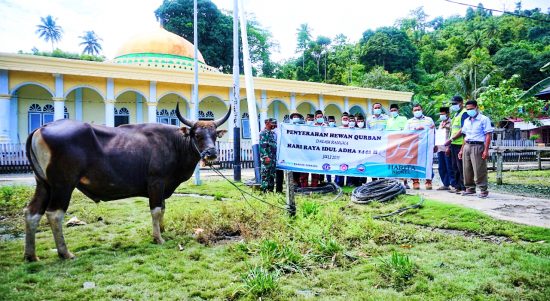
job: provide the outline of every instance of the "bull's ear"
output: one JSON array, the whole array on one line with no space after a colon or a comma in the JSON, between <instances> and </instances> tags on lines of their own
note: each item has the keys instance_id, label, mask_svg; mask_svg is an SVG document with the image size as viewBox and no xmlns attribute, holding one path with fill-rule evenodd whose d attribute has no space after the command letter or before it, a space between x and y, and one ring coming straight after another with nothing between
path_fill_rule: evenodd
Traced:
<instances>
[{"instance_id":1,"label":"bull's ear","mask_svg":"<svg viewBox=\"0 0 550 301\"><path fill-rule=\"evenodd\" d=\"M217 133L217 137L220 138L226 133L227 133L227 130L217 130L216 133Z\"/></svg>"},{"instance_id":2,"label":"bull's ear","mask_svg":"<svg viewBox=\"0 0 550 301\"><path fill-rule=\"evenodd\" d=\"M183 136L188 136L190 133L190 128L186 127L182 127L180 128L181 132L185 135Z\"/></svg>"}]
</instances>

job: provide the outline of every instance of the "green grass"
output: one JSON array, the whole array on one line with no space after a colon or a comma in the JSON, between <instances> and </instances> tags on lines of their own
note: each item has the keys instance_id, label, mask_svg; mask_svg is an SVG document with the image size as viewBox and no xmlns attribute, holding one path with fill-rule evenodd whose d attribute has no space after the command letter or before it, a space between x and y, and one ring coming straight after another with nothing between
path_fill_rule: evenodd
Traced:
<instances>
[{"instance_id":1,"label":"green grass","mask_svg":"<svg viewBox=\"0 0 550 301\"><path fill-rule=\"evenodd\" d=\"M76 216L89 225L64 229L69 249L78 256L76 260L62 261L58 259L51 233L43 218L37 236L37 254L42 260L36 263L22 262L23 239L0 241L0 300L200 300L204 299L227 300L300 300L313 296L320 300L445 300L449 299L544 300L550 293L550 233L548 229L524 226L495 220L474 210L427 200L422 208L383 220L374 220L372 216L392 211L418 201L417 196L405 196L386 204L355 205L349 202L349 193L339 201L331 202L332 196L298 196L297 201L298 215L291 219L284 212L251 199L249 204L237 198L240 194L227 184L218 181L199 186L183 184L178 192L217 195L225 199L218 201L189 197L173 197L167 200L165 245L152 244L150 215L146 198L137 198L96 204L75 191L67 217ZM0 222L22 223L20 210L31 189L17 186L5 202L13 205L2 214L8 218ZM495 244L477 239L430 231L426 226L465 230L483 235L496 234L512 238L514 242ZM269 194L261 196L263 200L278 203L282 197ZM95 282L96 288L84 289L83 282Z\"/></svg>"},{"instance_id":2,"label":"green grass","mask_svg":"<svg viewBox=\"0 0 550 301\"><path fill-rule=\"evenodd\" d=\"M550 194L550 170L532 170L528 171L511 171L503 172L503 185L496 185L496 172L489 173L489 178L490 188L496 191L506 192L533 197L545 198L549 198Z\"/></svg>"}]
</instances>

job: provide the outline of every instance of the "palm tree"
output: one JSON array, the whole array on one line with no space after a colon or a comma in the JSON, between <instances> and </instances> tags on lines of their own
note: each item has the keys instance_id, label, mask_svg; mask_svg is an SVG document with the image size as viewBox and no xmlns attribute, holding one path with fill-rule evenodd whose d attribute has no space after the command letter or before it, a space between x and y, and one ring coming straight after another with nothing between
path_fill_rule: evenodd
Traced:
<instances>
[{"instance_id":1,"label":"palm tree","mask_svg":"<svg viewBox=\"0 0 550 301\"><path fill-rule=\"evenodd\" d=\"M54 42L59 42L61 39L63 31L61 27L56 24L57 17L55 21L50 14L46 17L41 17L42 24L37 25L38 29L36 30L36 34L38 34L40 38L43 38L47 42L51 41L52 49L52 53L54 49Z\"/></svg>"},{"instance_id":2,"label":"palm tree","mask_svg":"<svg viewBox=\"0 0 550 301\"><path fill-rule=\"evenodd\" d=\"M98 37L94 31L85 31L84 35L82 36L78 36L84 41L79 44L80 46L84 45L85 46L83 52L92 55L99 55L100 50L102 50L102 48L99 42L100 41L102 41L102 39Z\"/></svg>"}]
</instances>

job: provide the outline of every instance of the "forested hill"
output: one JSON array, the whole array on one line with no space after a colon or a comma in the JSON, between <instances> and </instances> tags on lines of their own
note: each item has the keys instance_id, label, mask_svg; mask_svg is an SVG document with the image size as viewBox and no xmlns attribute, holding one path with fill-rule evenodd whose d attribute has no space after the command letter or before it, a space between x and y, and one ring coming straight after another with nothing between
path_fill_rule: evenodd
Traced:
<instances>
[{"instance_id":1,"label":"forested hill","mask_svg":"<svg viewBox=\"0 0 550 301\"><path fill-rule=\"evenodd\" d=\"M432 105L433 109L455 94L477 99L488 87L497 88L506 80L504 90L493 93L495 97L512 91L516 96L536 83L550 75L550 70L540 71L541 67L550 62L550 16L540 9L524 10L518 1L515 11L506 14L494 15L481 4L474 8L457 5L457 15L447 18L426 15L422 6L412 11L409 15L395 21L394 25L373 30L366 30L360 40L352 42L343 33L333 37L311 35L313 28L303 23L296 31L297 44L296 57L275 64L270 57L275 44L269 31L261 26L261 20L252 20L248 27L252 61L256 75L260 76L407 91L414 91L414 101ZM232 64L232 12L222 12L210 0L199 0L199 46L208 64L219 68L223 72L230 73ZM165 0L155 13L167 29L192 40L192 0ZM505 107L516 106L522 108L522 104L516 103Z\"/></svg>"}]
</instances>

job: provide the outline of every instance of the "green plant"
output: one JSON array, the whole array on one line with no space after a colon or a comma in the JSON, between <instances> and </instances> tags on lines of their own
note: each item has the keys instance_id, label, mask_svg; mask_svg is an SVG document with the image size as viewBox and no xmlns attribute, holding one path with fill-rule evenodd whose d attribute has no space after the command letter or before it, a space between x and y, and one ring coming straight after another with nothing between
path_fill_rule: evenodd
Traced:
<instances>
[{"instance_id":1,"label":"green plant","mask_svg":"<svg viewBox=\"0 0 550 301\"><path fill-rule=\"evenodd\" d=\"M529 139L530 140L534 140L532 141L540 139L541 136L538 134L534 134L530 136Z\"/></svg>"},{"instance_id":2,"label":"green plant","mask_svg":"<svg viewBox=\"0 0 550 301\"><path fill-rule=\"evenodd\" d=\"M310 201L306 201L300 204L300 206L299 211L302 217L305 217L314 216L318 214L320 210L320 204L316 202Z\"/></svg>"},{"instance_id":3,"label":"green plant","mask_svg":"<svg viewBox=\"0 0 550 301\"><path fill-rule=\"evenodd\" d=\"M260 244L259 252L262 259L263 266L269 270L276 270L280 272L295 272L299 270L303 263L303 258L300 252L291 244L280 244L273 240L266 239L262 241Z\"/></svg>"},{"instance_id":4,"label":"green plant","mask_svg":"<svg viewBox=\"0 0 550 301\"><path fill-rule=\"evenodd\" d=\"M318 250L318 255L322 258L326 259L331 258L337 255L338 254L343 252L344 248L335 238L329 237L331 238L325 238L325 237L315 241L317 252Z\"/></svg>"},{"instance_id":5,"label":"green plant","mask_svg":"<svg viewBox=\"0 0 550 301\"><path fill-rule=\"evenodd\" d=\"M392 286L397 289L402 289L409 284L414 275L415 271L415 266L411 259L406 255L393 251L391 257L388 259L381 259L381 265L379 271L382 277L383 278L391 283Z\"/></svg>"},{"instance_id":6,"label":"green plant","mask_svg":"<svg viewBox=\"0 0 550 301\"><path fill-rule=\"evenodd\" d=\"M263 267L257 266L248 270L246 274L241 278L244 283L245 295L251 295L257 297L264 296L276 290L278 286L278 273L275 271L269 271Z\"/></svg>"}]
</instances>

